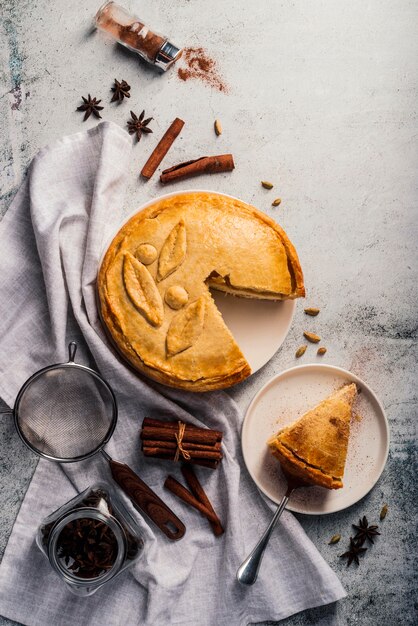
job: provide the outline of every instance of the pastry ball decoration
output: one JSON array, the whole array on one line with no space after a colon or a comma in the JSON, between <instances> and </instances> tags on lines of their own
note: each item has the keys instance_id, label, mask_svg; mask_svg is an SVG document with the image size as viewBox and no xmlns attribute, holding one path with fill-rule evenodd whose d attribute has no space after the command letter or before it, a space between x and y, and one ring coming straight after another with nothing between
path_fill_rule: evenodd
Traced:
<instances>
[{"instance_id":1,"label":"pastry ball decoration","mask_svg":"<svg viewBox=\"0 0 418 626\"><path fill-rule=\"evenodd\" d=\"M172 309L177 310L183 307L187 303L188 299L188 294L186 290L182 286L178 285L172 285L167 291L165 295L165 301Z\"/></svg>"},{"instance_id":2,"label":"pastry ball decoration","mask_svg":"<svg viewBox=\"0 0 418 626\"><path fill-rule=\"evenodd\" d=\"M135 253L136 258L145 265L149 265L153 263L157 259L158 253L155 247L151 244L143 243L138 248Z\"/></svg>"}]
</instances>

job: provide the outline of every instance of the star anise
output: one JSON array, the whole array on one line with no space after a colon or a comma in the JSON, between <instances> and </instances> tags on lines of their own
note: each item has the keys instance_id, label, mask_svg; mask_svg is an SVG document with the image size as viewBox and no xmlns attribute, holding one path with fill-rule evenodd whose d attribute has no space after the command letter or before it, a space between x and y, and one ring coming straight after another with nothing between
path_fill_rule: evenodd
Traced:
<instances>
[{"instance_id":1,"label":"star anise","mask_svg":"<svg viewBox=\"0 0 418 626\"><path fill-rule=\"evenodd\" d=\"M118 550L117 541L110 527L103 522L88 518L81 518L69 522L62 530L57 541L57 554L65 563L68 568L74 575L84 578L96 578L113 567Z\"/></svg>"},{"instance_id":2,"label":"star anise","mask_svg":"<svg viewBox=\"0 0 418 626\"><path fill-rule=\"evenodd\" d=\"M340 556L340 558L348 558L347 565L348 566L354 561L359 566L359 555L364 554L365 550L366 552L368 548L364 548L351 537L350 538L350 546L349 550Z\"/></svg>"},{"instance_id":3,"label":"star anise","mask_svg":"<svg viewBox=\"0 0 418 626\"><path fill-rule=\"evenodd\" d=\"M136 134L138 142L140 141L142 133L150 133L154 132L147 126L153 118L151 117L144 120L145 113L144 109L138 118L133 111L130 112L132 119L127 122L129 134Z\"/></svg>"},{"instance_id":4,"label":"star anise","mask_svg":"<svg viewBox=\"0 0 418 626\"><path fill-rule=\"evenodd\" d=\"M95 98L91 98L90 94L88 94L88 98L82 97L84 104L77 107L77 111L84 111L85 113L83 121L86 121L92 113L96 118L101 118L100 111L105 107L101 106L98 106L102 100L98 100L94 97Z\"/></svg>"},{"instance_id":5,"label":"star anise","mask_svg":"<svg viewBox=\"0 0 418 626\"><path fill-rule=\"evenodd\" d=\"M114 85L111 89L114 92L112 97L111 102L116 102L114 101L122 102L125 97L129 99L131 94L129 92L131 88L129 84L125 80L119 81L115 78Z\"/></svg>"},{"instance_id":6,"label":"star anise","mask_svg":"<svg viewBox=\"0 0 418 626\"><path fill-rule=\"evenodd\" d=\"M377 531L378 525L368 525L368 521L365 515L363 518L359 520L359 524L357 525L353 524L354 529L357 531L354 539L357 541L358 545L363 545L367 539L372 543L374 543L373 538L374 537L381 534Z\"/></svg>"}]
</instances>

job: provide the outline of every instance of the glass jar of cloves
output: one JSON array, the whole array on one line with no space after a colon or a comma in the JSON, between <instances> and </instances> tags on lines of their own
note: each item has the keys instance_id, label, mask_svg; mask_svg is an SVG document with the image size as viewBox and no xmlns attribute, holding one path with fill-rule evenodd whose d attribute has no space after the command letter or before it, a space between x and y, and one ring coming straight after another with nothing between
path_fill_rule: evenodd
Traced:
<instances>
[{"instance_id":1,"label":"glass jar of cloves","mask_svg":"<svg viewBox=\"0 0 418 626\"><path fill-rule=\"evenodd\" d=\"M121 44L133 51L150 63L165 71L181 56L182 50L172 43L168 38L153 31L141 19L130 13L125 9L113 1L105 3L98 11L94 19L96 27L106 32L113 37Z\"/></svg>"},{"instance_id":2,"label":"glass jar of cloves","mask_svg":"<svg viewBox=\"0 0 418 626\"><path fill-rule=\"evenodd\" d=\"M143 541L139 527L111 486L105 483L99 483L87 489L46 518L38 529L37 544L48 559L53 569L75 595L86 596L91 595L137 561L143 550Z\"/></svg>"}]
</instances>

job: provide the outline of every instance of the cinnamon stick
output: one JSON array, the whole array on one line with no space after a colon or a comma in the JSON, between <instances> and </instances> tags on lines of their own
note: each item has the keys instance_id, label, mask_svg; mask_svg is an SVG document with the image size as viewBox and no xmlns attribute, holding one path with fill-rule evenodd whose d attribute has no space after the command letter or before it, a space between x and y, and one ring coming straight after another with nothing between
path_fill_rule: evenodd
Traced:
<instances>
[{"instance_id":1,"label":"cinnamon stick","mask_svg":"<svg viewBox=\"0 0 418 626\"><path fill-rule=\"evenodd\" d=\"M142 427L146 426L168 428L176 431L177 433L179 427L178 425L178 421L164 421L147 417L143 419ZM188 431L203 431L207 432L216 433L217 437L217 440L221 440L224 432L210 429L206 429L192 424L187 423L186 427Z\"/></svg>"},{"instance_id":2,"label":"cinnamon stick","mask_svg":"<svg viewBox=\"0 0 418 626\"><path fill-rule=\"evenodd\" d=\"M160 177L160 181L164 184L169 182L173 182L194 176L209 173L215 173L232 171L235 167L232 154L224 154L226 155L207 156L181 163L163 171Z\"/></svg>"},{"instance_id":3,"label":"cinnamon stick","mask_svg":"<svg viewBox=\"0 0 418 626\"><path fill-rule=\"evenodd\" d=\"M195 459L197 460L193 460L193 465L197 465L205 467L212 469L216 469L220 462L220 460L214 461L207 460L203 459Z\"/></svg>"},{"instance_id":4,"label":"cinnamon stick","mask_svg":"<svg viewBox=\"0 0 418 626\"><path fill-rule=\"evenodd\" d=\"M173 477L170 474L165 481L164 486L167 489L186 503L199 511L206 517L211 521L216 522L218 518L217 516L198 500L180 483Z\"/></svg>"},{"instance_id":5,"label":"cinnamon stick","mask_svg":"<svg viewBox=\"0 0 418 626\"><path fill-rule=\"evenodd\" d=\"M182 473L192 494L214 514L218 517L216 522L209 520L211 526L215 536L219 536L225 532L219 518L216 514L211 503L197 477L192 467L188 465L182 465L181 470Z\"/></svg>"},{"instance_id":6,"label":"cinnamon stick","mask_svg":"<svg viewBox=\"0 0 418 626\"><path fill-rule=\"evenodd\" d=\"M190 431L187 426L186 427L183 437L183 442L200 443L206 445L213 445L218 441L218 436L216 432L205 429ZM142 428L141 434L141 438L143 441L149 439L163 441L176 441L176 435L178 432L178 425L176 430L170 429L151 427L145 427Z\"/></svg>"},{"instance_id":7,"label":"cinnamon stick","mask_svg":"<svg viewBox=\"0 0 418 626\"><path fill-rule=\"evenodd\" d=\"M144 456L151 458L163 459L167 460L174 461L174 456L171 451L160 449L156 452L157 451L151 449L145 448L143 451ZM193 465L197 465L212 469L216 469L222 459L216 460L208 460L204 458L198 459L194 459L190 461Z\"/></svg>"},{"instance_id":8,"label":"cinnamon stick","mask_svg":"<svg viewBox=\"0 0 418 626\"><path fill-rule=\"evenodd\" d=\"M184 125L184 121L177 117L172 123L163 136L152 153L142 169L141 174L144 178L150 179L162 161L170 148L180 133Z\"/></svg>"},{"instance_id":9,"label":"cinnamon stick","mask_svg":"<svg viewBox=\"0 0 418 626\"><path fill-rule=\"evenodd\" d=\"M212 452L217 451L221 451L221 442L217 442L213 445L209 445L190 443L185 443L183 442L182 446L185 450L208 451ZM177 448L177 442L157 440L153 440L143 439L143 446L148 448L157 447L175 451Z\"/></svg>"},{"instance_id":10,"label":"cinnamon stick","mask_svg":"<svg viewBox=\"0 0 418 626\"><path fill-rule=\"evenodd\" d=\"M189 454L191 459L196 459L219 460L222 458L222 454L218 451L192 450L186 450ZM168 450L164 448L157 446L148 446L144 444L143 449L144 454L148 456L156 456L160 453L165 454L174 458L175 450Z\"/></svg>"}]
</instances>

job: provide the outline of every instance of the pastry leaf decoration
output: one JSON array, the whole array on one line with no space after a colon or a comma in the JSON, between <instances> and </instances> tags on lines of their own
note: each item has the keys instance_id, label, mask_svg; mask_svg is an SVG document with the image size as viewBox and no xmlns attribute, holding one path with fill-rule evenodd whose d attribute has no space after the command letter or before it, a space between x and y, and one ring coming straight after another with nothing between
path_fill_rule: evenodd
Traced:
<instances>
[{"instance_id":1,"label":"pastry leaf decoration","mask_svg":"<svg viewBox=\"0 0 418 626\"><path fill-rule=\"evenodd\" d=\"M131 300L135 306L144 316L148 322L154 326L160 326L164 317L164 312L162 299L154 280L147 268L130 253L128 252L124 255L123 270L123 278L126 290Z\"/></svg>"},{"instance_id":2,"label":"pastry leaf decoration","mask_svg":"<svg viewBox=\"0 0 418 626\"><path fill-rule=\"evenodd\" d=\"M205 302L203 296L183 309L173 318L167 333L167 355L172 356L192 347L200 335L203 329L205 310Z\"/></svg>"},{"instance_id":3,"label":"pastry leaf decoration","mask_svg":"<svg viewBox=\"0 0 418 626\"><path fill-rule=\"evenodd\" d=\"M120 267L114 261L106 275L106 281L105 285L104 296L108 312L115 326L125 335L125 331L123 321L123 314L120 307L120 300L112 292L112 282L116 273L120 274Z\"/></svg>"},{"instance_id":4,"label":"pastry leaf decoration","mask_svg":"<svg viewBox=\"0 0 418 626\"><path fill-rule=\"evenodd\" d=\"M175 271L183 262L186 254L186 228L183 220L180 220L176 226L171 231L163 245L160 253L158 265L158 272L157 277L160 282Z\"/></svg>"}]
</instances>

